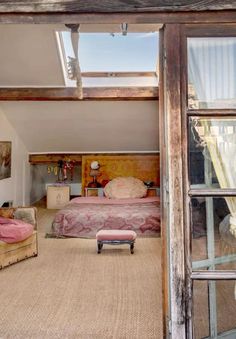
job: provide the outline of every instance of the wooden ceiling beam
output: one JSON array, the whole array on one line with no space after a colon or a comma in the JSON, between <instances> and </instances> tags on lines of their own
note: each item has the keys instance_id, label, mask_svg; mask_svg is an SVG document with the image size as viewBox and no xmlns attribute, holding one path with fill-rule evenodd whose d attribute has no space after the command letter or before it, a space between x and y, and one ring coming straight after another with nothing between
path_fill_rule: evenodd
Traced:
<instances>
[{"instance_id":1,"label":"wooden ceiling beam","mask_svg":"<svg viewBox=\"0 0 236 339\"><path fill-rule=\"evenodd\" d=\"M87 155L94 156L103 156L114 155L119 156L117 155L145 156L158 156L158 152L152 153L146 153L138 152L132 153L128 152L116 153L81 153L77 152L79 153L47 153L29 154L29 163L33 165L48 164L53 164L58 163L59 160L68 161L74 161L77 163L75 164L80 164L82 161L83 156L89 156Z\"/></svg>"},{"instance_id":2,"label":"wooden ceiling beam","mask_svg":"<svg viewBox=\"0 0 236 339\"><path fill-rule=\"evenodd\" d=\"M182 23L196 24L201 23L235 23L235 10L210 11L192 12L164 12L146 13L128 13L124 14L120 13L104 13L106 14L98 13L54 13L52 12L48 14L35 12L31 13L25 13L1 12L1 5L0 8L0 24L74 24L78 23L83 24L119 24L122 22L127 22L130 24L147 24Z\"/></svg>"},{"instance_id":3,"label":"wooden ceiling beam","mask_svg":"<svg viewBox=\"0 0 236 339\"><path fill-rule=\"evenodd\" d=\"M218 1L206 0L199 1L193 0L178 0L177 3L164 0L117 0L113 1L101 0L67 0L69 1L61 0L49 0L45 1L39 0L14 0L0 0L0 12L4 13L20 13L24 12L35 13L42 13L46 12L57 13L63 12L68 13L93 13L97 12L104 13L118 13L157 12L185 12L194 11L217 10L229 10L236 9L236 5L235 1L229 0L216 0Z\"/></svg>"},{"instance_id":4,"label":"wooden ceiling beam","mask_svg":"<svg viewBox=\"0 0 236 339\"><path fill-rule=\"evenodd\" d=\"M0 101L81 101L77 95L76 88L0 88ZM83 100L158 100L158 87L98 87L94 88L90 88L83 88Z\"/></svg>"},{"instance_id":5,"label":"wooden ceiling beam","mask_svg":"<svg viewBox=\"0 0 236 339\"><path fill-rule=\"evenodd\" d=\"M82 77L91 78L124 78L129 77L127 78L138 77L157 77L157 73L155 72L117 72L114 71L110 72L81 72Z\"/></svg>"},{"instance_id":6,"label":"wooden ceiling beam","mask_svg":"<svg viewBox=\"0 0 236 339\"><path fill-rule=\"evenodd\" d=\"M80 154L72 154L68 153L66 154L30 154L29 157L29 161L32 165L43 164L47 164L58 163L59 160L68 161L74 161L78 164L80 164L82 161L82 155Z\"/></svg>"}]
</instances>

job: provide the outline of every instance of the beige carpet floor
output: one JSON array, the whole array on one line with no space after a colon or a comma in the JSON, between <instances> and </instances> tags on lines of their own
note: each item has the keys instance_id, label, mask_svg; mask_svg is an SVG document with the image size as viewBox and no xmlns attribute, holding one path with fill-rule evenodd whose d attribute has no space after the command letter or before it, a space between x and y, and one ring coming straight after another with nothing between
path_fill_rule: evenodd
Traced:
<instances>
[{"instance_id":1,"label":"beige carpet floor","mask_svg":"<svg viewBox=\"0 0 236 339\"><path fill-rule=\"evenodd\" d=\"M31 338L39 339L50 338L113 339L139 338L144 339L157 339L162 338L162 302L161 279L161 238L137 239L134 256L130 254L128 247L105 247L100 256L96 252L96 240L78 239L45 239L44 234L49 228L54 212L39 207L39 256L18 263L0 271L0 339Z\"/></svg>"}]
</instances>

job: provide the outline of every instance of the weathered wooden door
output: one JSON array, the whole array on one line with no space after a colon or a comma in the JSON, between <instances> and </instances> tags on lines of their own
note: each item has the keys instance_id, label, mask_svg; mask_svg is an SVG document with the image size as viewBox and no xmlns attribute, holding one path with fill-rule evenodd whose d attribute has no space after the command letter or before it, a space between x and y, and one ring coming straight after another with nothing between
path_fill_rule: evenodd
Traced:
<instances>
[{"instance_id":1,"label":"weathered wooden door","mask_svg":"<svg viewBox=\"0 0 236 339\"><path fill-rule=\"evenodd\" d=\"M220 26L202 25L186 25L183 40L183 62L184 83L182 89L184 100L182 104L183 128L186 132L184 136L184 175L185 179L184 200L187 205L185 219L186 265L188 273L187 279L191 288L186 299L186 305L189 309L189 323L188 332L193 333L194 338L236 338L236 291L235 287L236 277L236 228L235 224L236 208L236 74L236 24Z\"/></svg>"},{"instance_id":2,"label":"weathered wooden door","mask_svg":"<svg viewBox=\"0 0 236 339\"><path fill-rule=\"evenodd\" d=\"M165 322L166 336L174 338L236 338L236 200L236 28L234 24L220 26L202 25L169 24L163 27L162 40L161 66L162 72L160 87L161 140L162 196L162 215L164 232L163 249L163 274Z\"/></svg>"},{"instance_id":3,"label":"weathered wooden door","mask_svg":"<svg viewBox=\"0 0 236 339\"><path fill-rule=\"evenodd\" d=\"M160 136L162 192L162 234L163 244L163 289L164 333L167 338L172 334L174 338L185 338L185 309L183 293L185 286L184 243L183 214L183 188L182 163L181 94L180 88L181 80L181 60L180 56L181 34L182 25L177 24L169 24L164 26L161 32L160 47L160 82L159 86L160 90Z\"/></svg>"}]
</instances>

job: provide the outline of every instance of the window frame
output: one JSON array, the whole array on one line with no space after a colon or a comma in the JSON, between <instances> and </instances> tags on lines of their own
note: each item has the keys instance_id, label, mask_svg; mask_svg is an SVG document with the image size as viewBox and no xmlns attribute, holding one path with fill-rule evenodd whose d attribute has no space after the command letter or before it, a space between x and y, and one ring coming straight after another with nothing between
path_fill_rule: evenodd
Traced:
<instances>
[{"instance_id":1,"label":"window frame","mask_svg":"<svg viewBox=\"0 0 236 339\"><path fill-rule=\"evenodd\" d=\"M216 314L216 300L214 295L215 291L215 281L220 280L236 280L236 271L232 270L212 270L212 271L197 269L193 269L191 256L192 250L192 236L191 232L192 228L191 217L191 198L198 197L225 197L229 196L236 197L236 189L227 189L215 188L211 189L201 188L192 188L190 182L189 147L190 149L189 126L189 120L191 117L208 118L229 118L236 117L236 109L192 109L188 107L188 65L187 42L187 38L196 38L207 37L211 38L218 37L236 37L236 24L229 24L218 26L211 24L207 25L203 24L198 25L188 24L184 26L182 37L182 49L181 53L182 57L182 83L181 87L182 97L182 124L183 146L183 151L184 201L186 207L184 215L185 231L185 266L187 274L186 277L186 289L187 293L186 302L186 313L191 314L187 322L187 332L194 337L193 318L193 284L195 280L202 280L210 282L210 313L209 315L210 321L214 321ZM216 322L210 328L210 336L217 335L217 325Z\"/></svg>"}]
</instances>

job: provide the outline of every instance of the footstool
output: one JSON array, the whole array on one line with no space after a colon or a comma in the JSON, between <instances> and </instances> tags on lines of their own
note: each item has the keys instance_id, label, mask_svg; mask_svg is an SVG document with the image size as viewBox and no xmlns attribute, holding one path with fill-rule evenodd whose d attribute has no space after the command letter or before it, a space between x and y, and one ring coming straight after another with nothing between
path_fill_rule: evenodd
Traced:
<instances>
[{"instance_id":1,"label":"footstool","mask_svg":"<svg viewBox=\"0 0 236 339\"><path fill-rule=\"evenodd\" d=\"M132 255L134 252L134 246L135 240L137 236L136 232L135 232L131 230L101 230L96 233L97 244L97 253L100 254L104 243L105 244L116 245L125 244L129 244L130 246L130 251Z\"/></svg>"}]
</instances>

